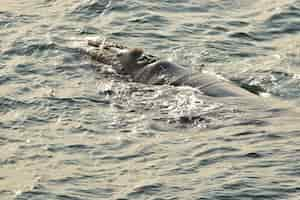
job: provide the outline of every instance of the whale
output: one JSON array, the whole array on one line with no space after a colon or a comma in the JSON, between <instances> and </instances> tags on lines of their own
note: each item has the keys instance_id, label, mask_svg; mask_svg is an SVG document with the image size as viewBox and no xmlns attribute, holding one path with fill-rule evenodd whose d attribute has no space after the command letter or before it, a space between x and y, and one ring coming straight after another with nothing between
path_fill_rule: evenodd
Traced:
<instances>
[{"instance_id":1,"label":"whale","mask_svg":"<svg viewBox=\"0 0 300 200\"><path fill-rule=\"evenodd\" d=\"M256 95L242 88L230 81L212 74L200 72L194 72L187 68L168 61L163 60L159 60L151 62L144 61L143 54L144 54L143 49L137 48L125 50L118 52L117 56L123 68L124 72L132 77L134 81L149 84L161 85L162 84L167 84L175 86L188 86L193 87L198 89L206 95L216 97L252 97L256 96Z\"/></svg>"},{"instance_id":2,"label":"whale","mask_svg":"<svg viewBox=\"0 0 300 200\"><path fill-rule=\"evenodd\" d=\"M155 56L145 54L143 48L132 48L130 49L123 46L109 45L102 45L102 51L106 50L114 54L117 60L121 64L121 69L119 69L119 73L125 74L130 76L134 82L138 82L146 84L161 85L167 84L174 86L188 86L199 89L204 95L215 97L256 97L257 95L246 90L240 87L233 82L213 74L197 71L193 71L186 67L164 60L162 60ZM89 41L89 45L94 46L99 46L99 44L94 42Z\"/></svg>"}]
</instances>

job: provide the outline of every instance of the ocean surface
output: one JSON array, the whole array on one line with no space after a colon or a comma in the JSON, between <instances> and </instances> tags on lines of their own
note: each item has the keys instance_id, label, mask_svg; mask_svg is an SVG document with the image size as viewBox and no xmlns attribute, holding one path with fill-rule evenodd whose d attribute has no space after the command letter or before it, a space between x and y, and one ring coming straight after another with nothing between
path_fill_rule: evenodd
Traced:
<instances>
[{"instance_id":1,"label":"ocean surface","mask_svg":"<svg viewBox=\"0 0 300 200\"><path fill-rule=\"evenodd\" d=\"M0 200L97 200L101 199L124 200L269 200L300 200L300 0L167 0L163 1L153 0L0 0ZM200 69L232 81L242 87L259 90L261 95L254 99L214 98L203 95L200 90L189 87L174 87L166 85L148 85L133 82L114 73L112 67L95 62L81 52L87 39L97 37L132 47L144 48L147 53L175 62L196 71Z\"/></svg>"}]
</instances>

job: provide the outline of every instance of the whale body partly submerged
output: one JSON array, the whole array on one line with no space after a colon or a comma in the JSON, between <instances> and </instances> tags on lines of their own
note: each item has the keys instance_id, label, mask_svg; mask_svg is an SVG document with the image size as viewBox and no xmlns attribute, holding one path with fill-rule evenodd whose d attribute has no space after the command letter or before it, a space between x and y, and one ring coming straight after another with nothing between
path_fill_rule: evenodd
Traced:
<instances>
[{"instance_id":1,"label":"whale body partly submerged","mask_svg":"<svg viewBox=\"0 0 300 200\"><path fill-rule=\"evenodd\" d=\"M105 50L115 54L117 59L120 63L122 67L122 72L127 74L131 76L134 81L143 83L148 84L167 84L175 86L189 86L197 88L207 96L220 97L252 97L256 96L256 95L236 85L232 82L218 77L218 76L206 73L196 72L192 72L186 68L168 61L159 60L158 58L144 54L143 50L138 48L130 49L122 46L110 45L104 45L101 47L106 49ZM94 42L89 41L89 45L94 46L101 45Z\"/></svg>"}]
</instances>

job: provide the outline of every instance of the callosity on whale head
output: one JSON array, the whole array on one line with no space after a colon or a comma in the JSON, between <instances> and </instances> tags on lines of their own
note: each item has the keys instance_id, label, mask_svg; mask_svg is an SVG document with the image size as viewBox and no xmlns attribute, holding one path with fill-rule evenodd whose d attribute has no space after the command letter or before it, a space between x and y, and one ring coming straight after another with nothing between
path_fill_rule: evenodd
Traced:
<instances>
[{"instance_id":1,"label":"callosity on whale head","mask_svg":"<svg viewBox=\"0 0 300 200\"><path fill-rule=\"evenodd\" d=\"M109 64L113 66L119 73L123 73L132 75L145 66L157 60L154 56L144 55L144 51L140 48L136 48L130 49L124 46L117 44L109 42L96 40L88 40L88 46L92 48L87 53L95 60L104 64Z\"/></svg>"},{"instance_id":2,"label":"callosity on whale head","mask_svg":"<svg viewBox=\"0 0 300 200\"><path fill-rule=\"evenodd\" d=\"M124 72L130 74L134 73L135 72L141 68L143 66L138 62L139 58L143 55L143 49L137 48L133 48L135 49L125 50L119 51L119 54L118 52L117 56L120 62L123 67Z\"/></svg>"}]
</instances>

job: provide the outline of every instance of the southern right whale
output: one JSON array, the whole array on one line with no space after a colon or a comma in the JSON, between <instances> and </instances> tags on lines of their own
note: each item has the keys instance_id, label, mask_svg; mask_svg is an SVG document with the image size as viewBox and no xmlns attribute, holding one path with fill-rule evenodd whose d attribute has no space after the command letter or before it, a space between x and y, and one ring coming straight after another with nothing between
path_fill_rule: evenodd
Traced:
<instances>
[{"instance_id":1,"label":"southern right whale","mask_svg":"<svg viewBox=\"0 0 300 200\"><path fill-rule=\"evenodd\" d=\"M105 60L105 55L103 55L104 50L114 54L121 66L121 70L116 71L130 75L133 81L148 84L167 84L175 86L189 86L197 88L207 96L220 97L256 97L258 96L242 88L230 81L211 74L199 72L193 72L185 67L176 64L168 61L161 60L154 56L144 54L143 49L137 48L130 49L120 45L107 44L93 41L88 41L89 46L97 47L101 46L101 53L90 52L93 58L101 62Z\"/></svg>"},{"instance_id":2,"label":"southern right whale","mask_svg":"<svg viewBox=\"0 0 300 200\"><path fill-rule=\"evenodd\" d=\"M211 74L199 72L192 72L186 68L168 61L158 60L153 62L149 62L143 58L143 49L135 48L131 49L122 50L117 53L117 57L122 65L124 72L132 77L134 81L143 83L152 84L167 84L175 86L189 86L197 88L201 91L206 95L216 97L252 97L256 96L256 95L236 85L232 82L223 79Z\"/></svg>"}]
</instances>

